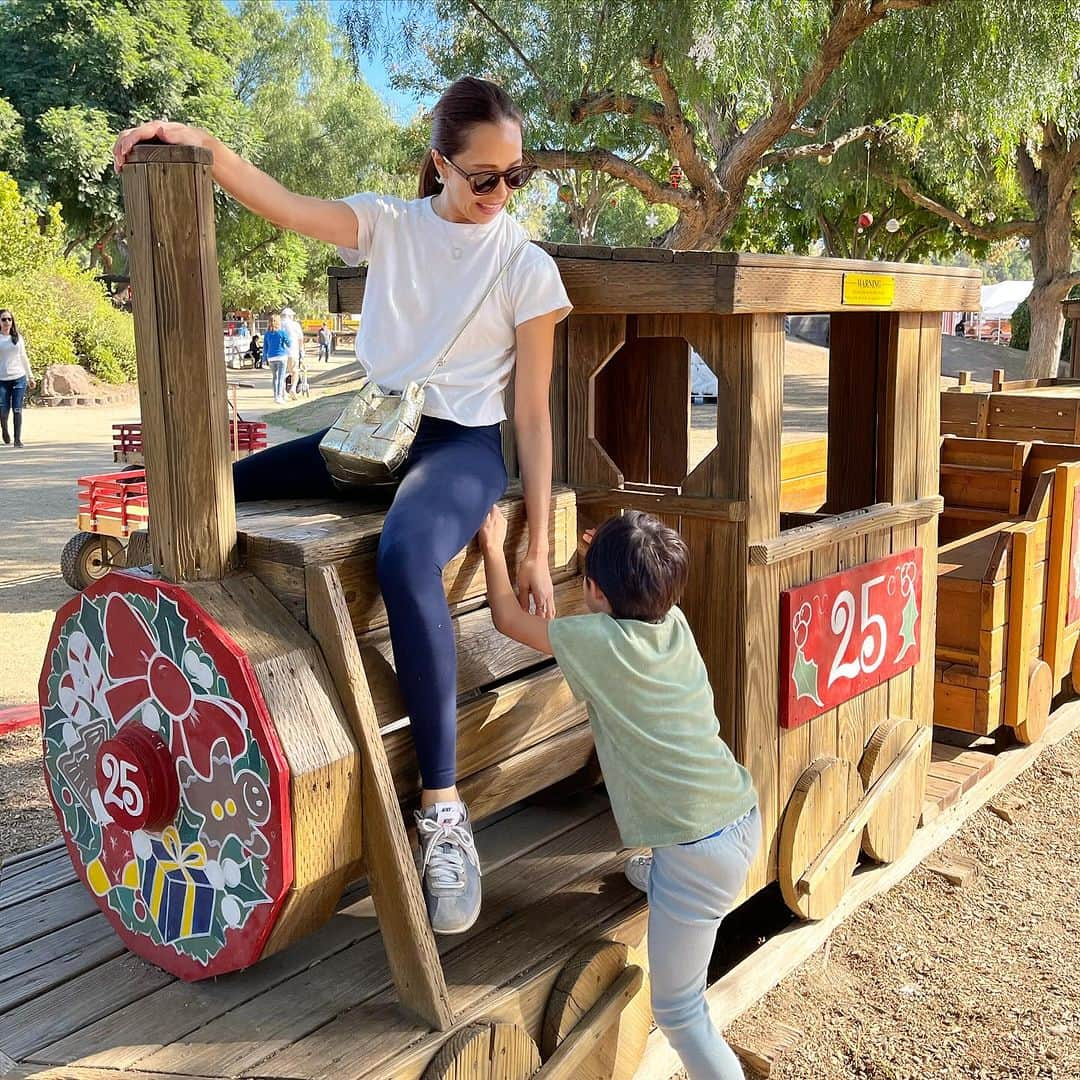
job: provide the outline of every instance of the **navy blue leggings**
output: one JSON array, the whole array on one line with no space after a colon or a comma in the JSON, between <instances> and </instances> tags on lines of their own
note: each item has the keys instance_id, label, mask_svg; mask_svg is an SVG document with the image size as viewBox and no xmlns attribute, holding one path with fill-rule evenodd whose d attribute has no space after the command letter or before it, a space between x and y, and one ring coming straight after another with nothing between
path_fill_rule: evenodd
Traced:
<instances>
[{"instance_id":1,"label":"navy blue leggings","mask_svg":"<svg viewBox=\"0 0 1080 1080\"><path fill-rule=\"evenodd\" d=\"M456 721L457 671L455 636L442 581L444 565L472 539L491 506L503 495L507 484L499 425L470 428L446 420L424 416L386 517L377 555L378 578L387 610L397 675L409 716L424 787L445 788L456 784ZM330 480L318 448L325 430L255 454L234 464L234 483L238 502L262 499L343 497Z\"/></svg>"}]
</instances>

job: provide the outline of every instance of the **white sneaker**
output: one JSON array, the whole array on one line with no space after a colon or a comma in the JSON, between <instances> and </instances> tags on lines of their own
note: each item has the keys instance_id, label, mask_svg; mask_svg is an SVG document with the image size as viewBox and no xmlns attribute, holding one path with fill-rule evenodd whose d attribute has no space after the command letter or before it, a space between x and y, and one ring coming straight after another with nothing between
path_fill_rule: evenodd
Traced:
<instances>
[{"instance_id":1,"label":"white sneaker","mask_svg":"<svg viewBox=\"0 0 1080 1080\"><path fill-rule=\"evenodd\" d=\"M419 845L416 860L431 925L434 932L440 934L462 933L472 927L479 915L481 907L481 869L466 806L463 802L440 802L424 811L416 811L415 816Z\"/></svg>"},{"instance_id":2,"label":"white sneaker","mask_svg":"<svg viewBox=\"0 0 1080 1080\"><path fill-rule=\"evenodd\" d=\"M626 863L624 869L625 875L629 882L636 888L647 893L653 860L653 856L649 854L645 855L640 854L631 857Z\"/></svg>"}]
</instances>

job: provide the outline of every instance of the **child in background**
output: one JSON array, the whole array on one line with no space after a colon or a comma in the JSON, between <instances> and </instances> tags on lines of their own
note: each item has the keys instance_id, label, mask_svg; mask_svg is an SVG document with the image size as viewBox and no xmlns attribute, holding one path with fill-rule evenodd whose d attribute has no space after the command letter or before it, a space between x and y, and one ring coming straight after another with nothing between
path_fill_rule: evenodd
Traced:
<instances>
[{"instance_id":1,"label":"child in background","mask_svg":"<svg viewBox=\"0 0 1080 1080\"><path fill-rule=\"evenodd\" d=\"M305 357L301 354L298 363L298 367L296 379L296 394L305 398L310 396L306 364Z\"/></svg>"},{"instance_id":2,"label":"child in background","mask_svg":"<svg viewBox=\"0 0 1080 1080\"><path fill-rule=\"evenodd\" d=\"M511 583L504 555L507 522L494 506L477 535L485 562L489 602L496 628L511 638L556 658L575 697L586 702L598 755L623 845L652 848L652 853L629 859L626 877L649 897L648 944L653 1012L658 1025L678 1053L691 1080L742 1080L740 1062L712 1023L704 996L708 966L720 922L735 903L760 843L760 822L752 779L722 741L706 670L686 618L676 604L687 581L688 552L680 535L645 513L634 512L609 519L586 538L584 597L589 614L548 620L522 610Z\"/></svg>"}]
</instances>

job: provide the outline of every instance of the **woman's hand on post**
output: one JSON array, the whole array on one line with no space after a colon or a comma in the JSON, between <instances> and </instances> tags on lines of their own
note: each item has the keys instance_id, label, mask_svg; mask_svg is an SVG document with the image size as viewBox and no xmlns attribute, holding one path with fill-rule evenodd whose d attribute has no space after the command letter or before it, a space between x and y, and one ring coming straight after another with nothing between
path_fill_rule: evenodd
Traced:
<instances>
[{"instance_id":1,"label":"woman's hand on post","mask_svg":"<svg viewBox=\"0 0 1080 1080\"><path fill-rule=\"evenodd\" d=\"M120 172L131 150L136 144L155 138L170 144L206 146L212 138L205 130L177 122L158 120L148 122L121 132L113 147L113 155L116 171Z\"/></svg>"},{"instance_id":2,"label":"woman's hand on post","mask_svg":"<svg viewBox=\"0 0 1080 1080\"><path fill-rule=\"evenodd\" d=\"M553 619L556 614L553 586L547 559L532 555L526 555L519 565L517 579L518 601L523 611L530 612L530 605L535 614L545 619Z\"/></svg>"}]
</instances>

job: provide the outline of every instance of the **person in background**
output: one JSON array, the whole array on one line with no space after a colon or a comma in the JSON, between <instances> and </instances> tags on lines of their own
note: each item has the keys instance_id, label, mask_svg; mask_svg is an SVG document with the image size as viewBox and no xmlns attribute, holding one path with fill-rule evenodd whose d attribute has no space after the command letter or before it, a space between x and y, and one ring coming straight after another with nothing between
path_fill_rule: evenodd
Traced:
<instances>
[{"instance_id":1,"label":"person in background","mask_svg":"<svg viewBox=\"0 0 1080 1080\"><path fill-rule=\"evenodd\" d=\"M17 328L13 314L9 309L0 309L0 430L4 444L11 444L12 440L8 425L9 411L13 416L14 446L21 448L23 443L21 438L23 407L27 390L36 386L29 363L24 341Z\"/></svg>"},{"instance_id":2,"label":"person in background","mask_svg":"<svg viewBox=\"0 0 1080 1080\"><path fill-rule=\"evenodd\" d=\"M288 396L295 398L295 384L297 379L299 360L302 354L304 345L303 329L290 306L282 309L282 328L288 333L290 344L286 373L285 391Z\"/></svg>"},{"instance_id":3,"label":"person in background","mask_svg":"<svg viewBox=\"0 0 1080 1080\"><path fill-rule=\"evenodd\" d=\"M263 366L261 341L258 334L253 334L245 356L252 360L253 369L258 369Z\"/></svg>"},{"instance_id":4,"label":"person in background","mask_svg":"<svg viewBox=\"0 0 1080 1080\"><path fill-rule=\"evenodd\" d=\"M302 353L298 362L295 386L295 393L293 396L309 397L310 393L305 359Z\"/></svg>"},{"instance_id":5,"label":"person in background","mask_svg":"<svg viewBox=\"0 0 1080 1080\"><path fill-rule=\"evenodd\" d=\"M318 359L323 362L329 362L332 342L332 336L328 324L324 322L318 333L318 342L319 350Z\"/></svg>"},{"instance_id":6,"label":"person in background","mask_svg":"<svg viewBox=\"0 0 1080 1080\"><path fill-rule=\"evenodd\" d=\"M269 317L269 327L264 337L263 346L263 353L265 360L270 366L272 374L273 396L275 404L284 404L286 400L286 391L285 387L286 369L289 357L289 336L282 327L282 318L277 312Z\"/></svg>"}]
</instances>

